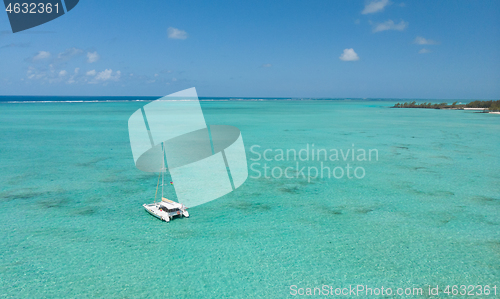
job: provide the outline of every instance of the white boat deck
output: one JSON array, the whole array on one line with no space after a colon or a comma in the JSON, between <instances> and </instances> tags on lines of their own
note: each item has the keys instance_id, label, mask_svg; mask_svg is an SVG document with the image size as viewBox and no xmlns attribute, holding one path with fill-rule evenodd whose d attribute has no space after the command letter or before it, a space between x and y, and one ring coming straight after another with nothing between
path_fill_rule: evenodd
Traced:
<instances>
[{"instance_id":1,"label":"white boat deck","mask_svg":"<svg viewBox=\"0 0 500 299\"><path fill-rule=\"evenodd\" d=\"M172 218L177 216L182 217L190 217L186 207L179 203L174 202L165 198L161 202L157 202L152 204L144 204L143 206L149 213L157 218L167 222L169 222Z\"/></svg>"}]
</instances>

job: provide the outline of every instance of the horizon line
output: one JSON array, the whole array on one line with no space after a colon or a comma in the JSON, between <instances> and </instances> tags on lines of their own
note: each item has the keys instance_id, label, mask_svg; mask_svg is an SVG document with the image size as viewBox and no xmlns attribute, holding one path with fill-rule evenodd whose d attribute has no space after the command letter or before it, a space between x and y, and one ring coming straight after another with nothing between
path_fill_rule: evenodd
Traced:
<instances>
[{"instance_id":1,"label":"horizon line","mask_svg":"<svg viewBox=\"0 0 500 299\"><path fill-rule=\"evenodd\" d=\"M459 101L482 100L496 100L500 98L460 98L462 99L454 98L414 98L392 97L384 98L386 97L249 97L227 96L198 96L199 99L292 99L290 100L299 99L308 99L312 100L316 99L321 100L335 99L354 100L421 100L455 100ZM124 97L161 98L165 96L143 96L139 95L127 96L120 96L98 95L0 95L0 97L72 97L93 98L102 97L115 98Z\"/></svg>"}]
</instances>

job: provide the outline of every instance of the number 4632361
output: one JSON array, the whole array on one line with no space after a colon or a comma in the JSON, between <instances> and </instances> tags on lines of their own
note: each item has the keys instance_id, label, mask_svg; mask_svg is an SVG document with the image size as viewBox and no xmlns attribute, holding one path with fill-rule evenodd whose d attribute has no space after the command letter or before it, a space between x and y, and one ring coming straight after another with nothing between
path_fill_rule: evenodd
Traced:
<instances>
[{"instance_id":1,"label":"number 4632361","mask_svg":"<svg viewBox=\"0 0 500 299\"><path fill-rule=\"evenodd\" d=\"M6 11L9 13L24 13L22 14L29 13L50 13L48 14L55 12L57 15L59 7L58 3L52 5L52 3L17 3L11 4L13 3L8 3L10 4L6 7Z\"/></svg>"},{"instance_id":2,"label":"number 4632361","mask_svg":"<svg viewBox=\"0 0 500 299\"><path fill-rule=\"evenodd\" d=\"M477 295L484 295L489 296L490 294L496 296L497 294L497 286L495 285L491 287L488 285L467 285L469 286L463 285L452 285L454 286L447 285L443 293L450 295L456 296L459 295L466 295L470 296Z\"/></svg>"}]
</instances>

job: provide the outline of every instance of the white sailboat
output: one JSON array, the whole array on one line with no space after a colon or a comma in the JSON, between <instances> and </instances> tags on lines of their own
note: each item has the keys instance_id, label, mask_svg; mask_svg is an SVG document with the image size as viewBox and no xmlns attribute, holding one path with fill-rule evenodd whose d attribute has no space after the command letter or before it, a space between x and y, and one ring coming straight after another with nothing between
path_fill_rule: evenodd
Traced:
<instances>
[{"instance_id":1,"label":"white sailboat","mask_svg":"<svg viewBox=\"0 0 500 299\"><path fill-rule=\"evenodd\" d=\"M161 201L156 202L157 192L158 194L159 176L156 190L154 203L150 204L143 204L143 207L152 215L161 220L168 222L174 217L178 216L181 217L190 217L186 207L183 204L175 202L164 197L163 198L164 186L164 172L166 171L164 158L163 159L161 173L162 180L161 189ZM163 146L163 158L165 156Z\"/></svg>"}]
</instances>

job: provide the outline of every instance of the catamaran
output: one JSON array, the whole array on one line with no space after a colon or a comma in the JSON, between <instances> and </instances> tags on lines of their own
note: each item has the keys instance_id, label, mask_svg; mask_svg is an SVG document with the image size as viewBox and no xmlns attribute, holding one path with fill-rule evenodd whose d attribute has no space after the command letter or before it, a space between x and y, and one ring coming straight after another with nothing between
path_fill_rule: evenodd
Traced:
<instances>
[{"instance_id":1,"label":"catamaran","mask_svg":"<svg viewBox=\"0 0 500 299\"><path fill-rule=\"evenodd\" d=\"M175 202L164 197L163 198L164 186L164 172L166 171L165 164L165 160L163 159L161 175L162 182L161 187L161 201L157 202L156 201L158 190L159 183L160 179L160 174L158 177L158 181L156 190L154 203L150 204L143 204L143 206L149 213L157 218L162 220L168 222L174 217L190 217L186 207L183 204ZM165 156L163 152L163 157ZM164 147L163 150L164 153Z\"/></svg>"}]
</instances>

